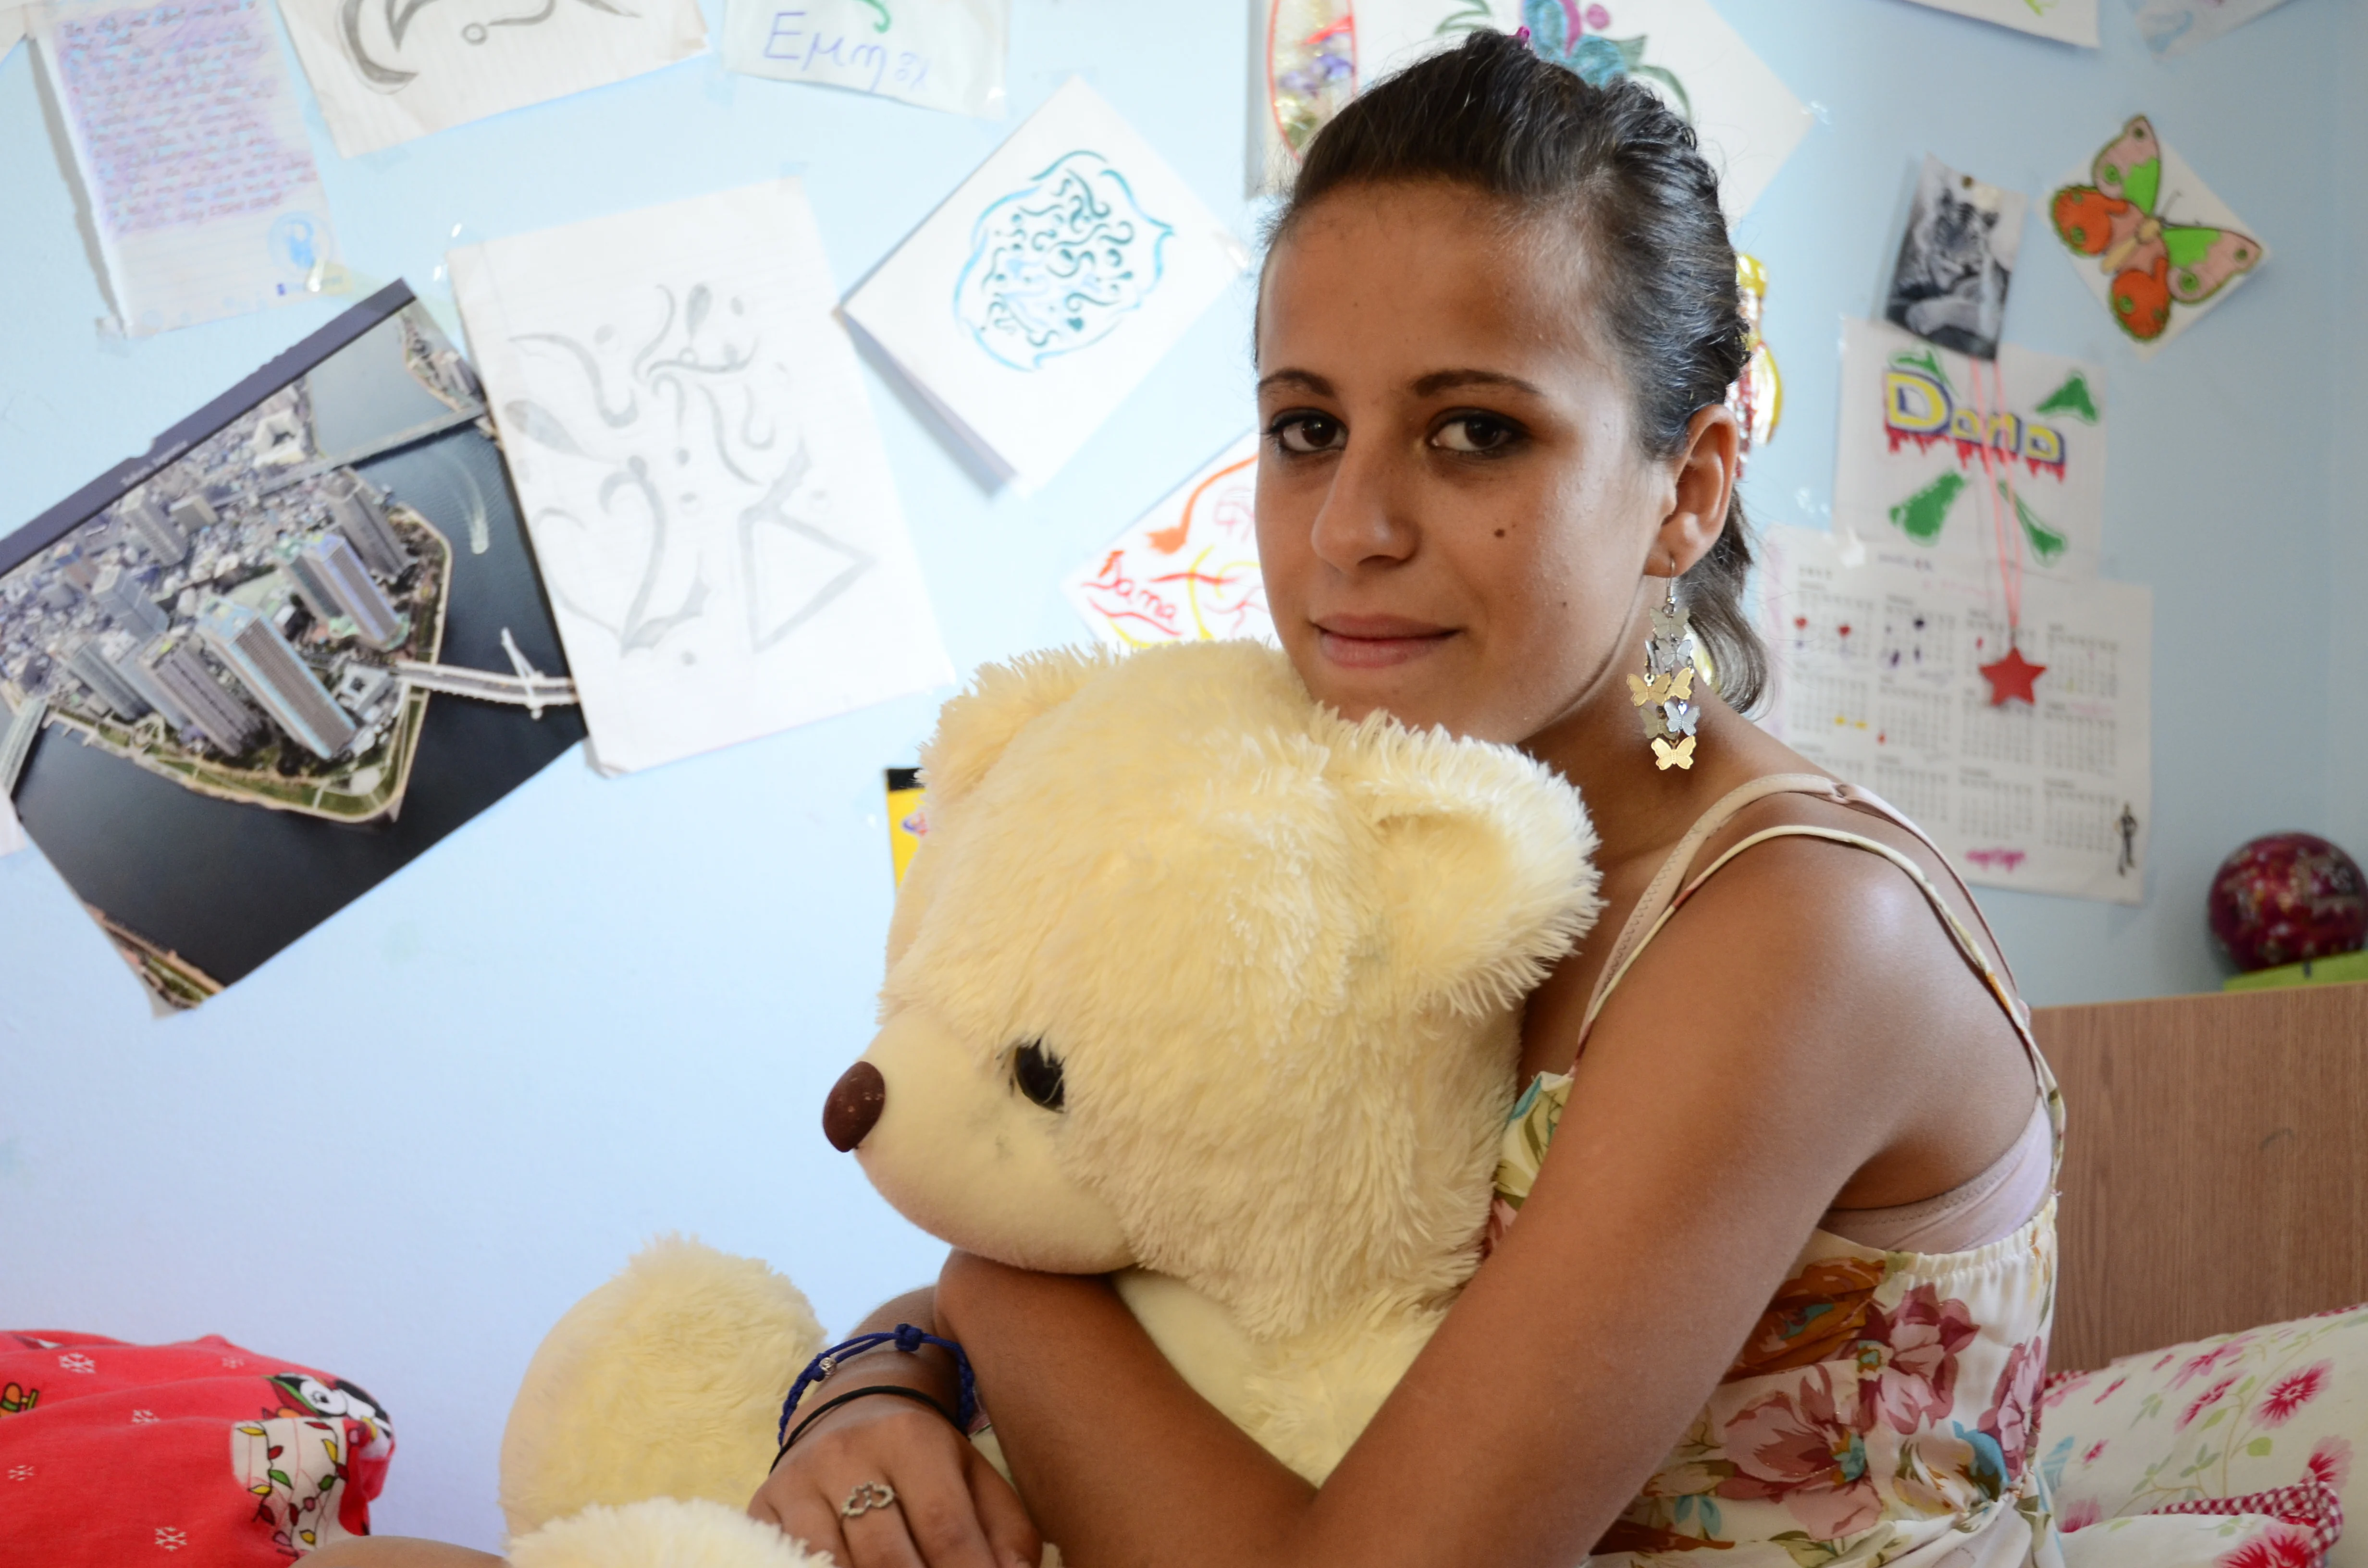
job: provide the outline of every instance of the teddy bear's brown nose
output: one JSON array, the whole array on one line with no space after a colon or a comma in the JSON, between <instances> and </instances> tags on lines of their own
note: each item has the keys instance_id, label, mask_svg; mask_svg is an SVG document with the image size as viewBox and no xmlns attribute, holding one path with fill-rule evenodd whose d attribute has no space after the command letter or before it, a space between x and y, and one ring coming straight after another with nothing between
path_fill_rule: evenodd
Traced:
<instances>
[{"instance_id":1,"label":"teddy bear's brown nose","mask_svg":"<svg viewBox=\"0 0 2368 1568\"><path fill-rule=\"evenodd\" d=\"M823 1117L823 1131L833 1147L842 1153L854 1150L878 1121L884 1108L886 1087L882 1074L871 1063L859 1060L837 1081L826 1100Z\"/></svg>"}]
</instances>

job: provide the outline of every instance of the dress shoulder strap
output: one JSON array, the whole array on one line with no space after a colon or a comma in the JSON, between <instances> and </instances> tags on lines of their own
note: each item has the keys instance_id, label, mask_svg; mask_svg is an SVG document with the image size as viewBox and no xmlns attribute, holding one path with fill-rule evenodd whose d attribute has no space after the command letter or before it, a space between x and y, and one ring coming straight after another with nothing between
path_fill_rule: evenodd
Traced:
<instances>
[{"instance_id":1,"label":"dress shoulder strap","mask_svg":"<svg viewBox=\"0 0 2368 1568\"><path fill-rule=\"evenodd\" d=\"M1584 1016L1581 1042L1614 984L1673 905L1685 872L1707 841L1744 808L1771 795L1784 793L1833 794L1837 781L1816 774L1772 775L1750 780L1721 798L1696 821L1666 858L1622 928L1598 977Z\"/></svg>"},{"instance_id":2,"label":"dress shoulder strap","mask_svg":"<svg viewBox=\"0 0 2368 1568\"><path fill-rule=\"evenodd\" d=\"M1816 837L1881 856L1907 874L1927 899L1968 964L1999 1003L2032 1060L2045 1087L2051 1087L2031 1028L2029 1006L2021 999L1994 934L1962 881L1950 872L1989 944L1986 951L1918 862L1886 844L1861 835L1808 824L1780 824L1748 835L1725 850L1689 881L1681 880L1704 844L1747 805L1778 793L1816 795L1893 823L1930 848L1946 868L1946 858L1919 827L1873 793L1817 774L1770 775L1747 783L1714 803L1676 846L1629 916L1599 975L1581 1022L1578 1045L1581 1051L1600 1011L1643 949L1678 911L1716 872L1746 850L1777 837Z\"/></svg>"}]
</instances>

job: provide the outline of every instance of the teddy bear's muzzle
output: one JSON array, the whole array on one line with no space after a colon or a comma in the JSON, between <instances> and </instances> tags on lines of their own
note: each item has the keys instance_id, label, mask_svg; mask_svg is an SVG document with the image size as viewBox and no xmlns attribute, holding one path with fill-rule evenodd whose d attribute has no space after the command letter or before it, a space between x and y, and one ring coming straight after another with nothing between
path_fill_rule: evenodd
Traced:
<instances>
[{"instance_id":1,"label":"teddy bear's muzzle","mask_svg":"<svg viewBox=\"0 0 2368 1568\"><path fill-rule=\"evenodd\" d=\"M878 1122L885 1108L886 1082L879 1069L868 1062L858 1061L837 1080L825 1101L822 1124L826 1138L835 1149L843 1153L854 1151Z\"/></svg>"}]
</instances>

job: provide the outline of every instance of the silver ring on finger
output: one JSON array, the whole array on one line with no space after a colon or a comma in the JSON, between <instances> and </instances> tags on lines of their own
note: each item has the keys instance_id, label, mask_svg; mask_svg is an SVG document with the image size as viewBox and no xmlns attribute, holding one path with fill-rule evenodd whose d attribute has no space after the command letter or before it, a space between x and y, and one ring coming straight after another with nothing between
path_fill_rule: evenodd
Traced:
<instances>
[{"instance_id":1,"label":"silver ring on finger","mask_svg":"<svg viewBox=\"0 0 2368 1568\"><path fill-rule=\"evenodd\" d=\"M857 1484L837 1509L842 1518L850 1520L872 1511L896 1506L899 1500L893 1487L883 1482L867 1481Z\"/></svg>"}]
</instances>

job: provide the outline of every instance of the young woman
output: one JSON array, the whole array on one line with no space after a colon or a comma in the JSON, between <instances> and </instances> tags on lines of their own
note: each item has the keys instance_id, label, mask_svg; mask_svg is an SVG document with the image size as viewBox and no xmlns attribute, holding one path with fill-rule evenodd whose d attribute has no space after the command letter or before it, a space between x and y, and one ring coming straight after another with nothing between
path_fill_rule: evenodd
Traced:
<instances>
[{"instance_id":1,"label":"young woman","mask_svg":"<svg viewBox=\"0 0 2368 1568\"><path fill-rule=\"evenodd\" d=\"M2055 1098L1995 948L1941 858L1879 801L1826 778L1738 715L1756 698L1764 660L1737 605L1749 558L1736 495L1737 428L1722 403L1747 348L1715 179L1685 124L1635 84L1594 88L1508 37L1481 33L1365 93L1318 136L1274 229L1258 304L1259 537L1269 602L1283 643L1312 692L1354 717L1373 710L1527 748L1580 788L1600 836L1606 915L1528 1006L1521 1137L1498 1182L1510 1223L1406 1377L1327 1483L1314 1489L1266 1456L1178 1381L1100 1279L1033 1276L957 1253L933 1290L889 1303L867 1327L917 1322L965 1346L1026 1506L938 1414L906 1398L858 1397L812 1424L749 1506L851 1568L1008 1568L1054 1540L1072 1565L1554 1565L1690 1551L1733 1568L1837 1562L1987 1568L2058 1561L2044 1491L2026 1451L2052 1303ZM1713 661L1688 766L1648 743L1632 685L1670 586ZM949 1362L885 1349L850 1359L818 1392L896 1381L952 1402Z\"/></svg>"}]
</instances>

